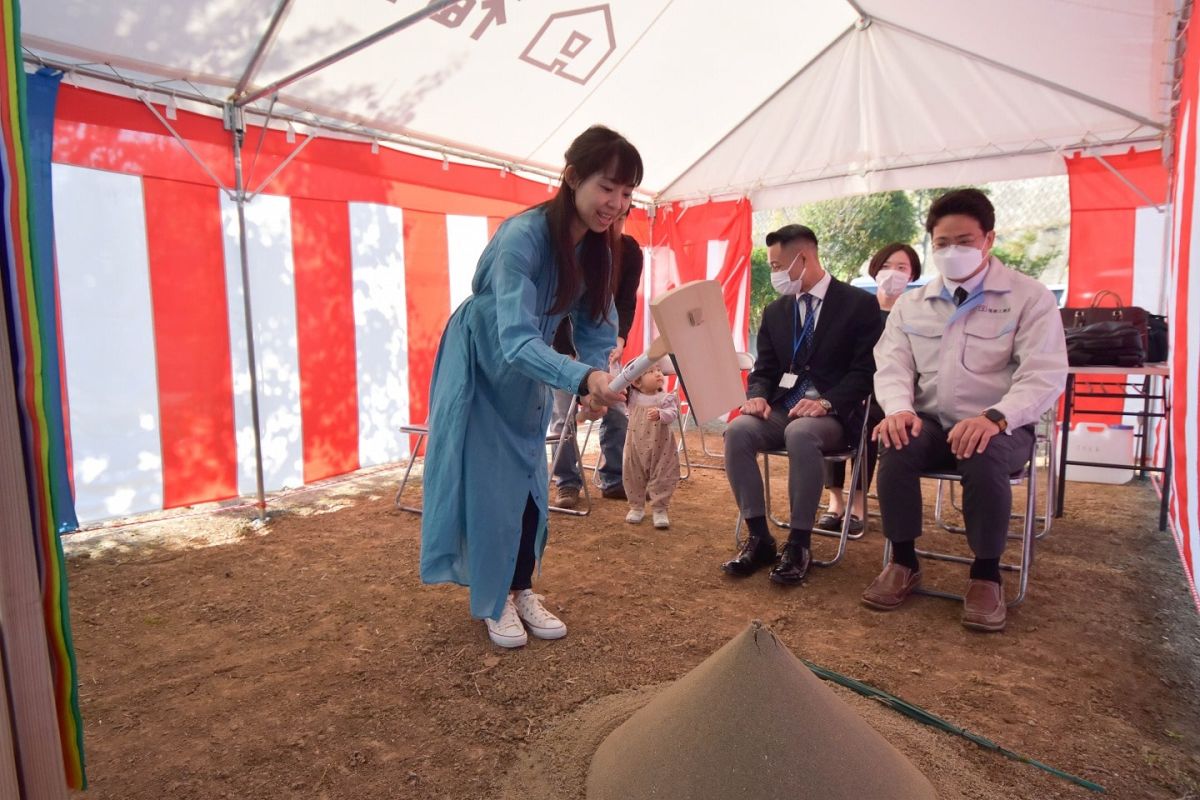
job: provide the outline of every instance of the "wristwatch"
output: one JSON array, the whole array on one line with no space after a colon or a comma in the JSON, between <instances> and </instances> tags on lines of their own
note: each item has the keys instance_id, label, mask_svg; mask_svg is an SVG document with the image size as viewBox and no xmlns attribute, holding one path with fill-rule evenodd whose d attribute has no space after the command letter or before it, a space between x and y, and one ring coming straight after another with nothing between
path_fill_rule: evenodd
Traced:
<instances>
[{"instance_id":1,"label":"wristwatch","mask_svg":"<svg viewBox=\"0 0 1200 800\"><path fill-rule=\"evenodd\" d=\"M816 398L816 402L827 412L831 412L833 407L831 402L824 398Z\"/></svg>"},{"instance_id":2,"label":"wristwatch","mask_svg":"<svg viewBox=\"0 0 1200 800\"><path fill-rule=\"evenodd\" d=\"M1007 420L1003 413L993 407L982 412L982 416L998 425L1000 432L1004 432L1008 426Z\"/></svg>"}]
</instances>

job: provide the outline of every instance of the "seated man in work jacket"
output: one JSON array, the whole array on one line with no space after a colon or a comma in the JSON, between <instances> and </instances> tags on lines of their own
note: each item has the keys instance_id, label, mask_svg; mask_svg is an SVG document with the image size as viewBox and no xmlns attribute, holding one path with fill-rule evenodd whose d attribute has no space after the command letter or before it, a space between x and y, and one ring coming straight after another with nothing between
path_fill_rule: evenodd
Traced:
<instances>
[{"instance_id":1,"label":"seated man in work jacket","mask_svg":"<svg viewBox=\"0 0 1200 800\"><path fill-rule=\"evenodd\" d=\"M1037 420L1054 404L1065 386L1067 359L1064 333L1054 296L1044 285L1009 268L990 255L995 240L994 210L988 198L976 189L963 189L943 195L932 204L925 226L932 237L932 262L941 275L922 288L900 296L875 349L874 395L886 416L873 433L880 445L877 489L885 535L892 544L892 560L862 596L865 604L880 611L897 608L920 583L921 573L914 546L922 526L921 472L947 469L961 472L966 539L974 555L961 623L972 630L999 631L1005 626L1006 608L1000 575L1000 559L1006 545L1012 498L1010 477L1027 462Z\"/></svg>"}]
</instances>

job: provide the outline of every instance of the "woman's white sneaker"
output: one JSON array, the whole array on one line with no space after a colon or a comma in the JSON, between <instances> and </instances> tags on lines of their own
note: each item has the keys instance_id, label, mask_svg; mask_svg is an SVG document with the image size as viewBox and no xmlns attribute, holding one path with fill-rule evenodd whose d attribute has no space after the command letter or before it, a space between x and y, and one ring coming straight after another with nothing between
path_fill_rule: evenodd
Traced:
<instances>
[{"instance_id":1,"label":"woman's white sneaker","mask_svg":"<svg viewBox=\"0 0 1200 800\"><path fill-rule=\"evenodd\" d=\"M668 529L670 524L668 515L666 510L660 510L653 510L653 526L657 529Z\"/></svg>"},{"instance_id":2,"label":"woman's white sneaker","mask_svg":"<svg viewBox=\"0 0 1200 800\"><path fill-rule=\"evenodd\" d=\"M645 514L644 509L631 508L625 517L625 521L630 524L639 524L644 518Z\"/></svg>"},{"instance_id":3,"label":"woman's white sneaker","mask_svg":"<svg viewBox=\"0 0 1200 800\"><path fill-rule=\"evenodd\" d=\"M523 646L527 643L528 637L511 595L506 598L505 605L499 620L485 619L489 637L494 644L507 648L514 648Z\"/></svg>"},{"instance_id":4,"label":"woman's white sneaker","mask_svg":"<svg viewBox=\"0 0 1200 800\"><path fill-rule=\"evenodd\" d=\"M556 639L564 637L567 633L567 629L564 623L544 607L541 596L528 589L520 592L515 599L516 612L528 628L529 632L537 638L546 639Z\"/></svg>"}]
</instances>

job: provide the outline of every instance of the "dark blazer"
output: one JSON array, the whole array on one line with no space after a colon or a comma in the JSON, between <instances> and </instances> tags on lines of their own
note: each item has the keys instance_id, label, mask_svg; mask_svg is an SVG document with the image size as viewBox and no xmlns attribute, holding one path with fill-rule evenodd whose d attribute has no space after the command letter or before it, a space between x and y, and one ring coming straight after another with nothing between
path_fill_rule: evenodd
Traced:
<instances>
[{"instance_id":1,"label":"dark blazer","mask_svg":"<svg viewBox=\"0 0 1200 800\"><path fill-rule=\"evenodd\" d=\"M820 395L831 403L836 414L847 425L862 418L862 402L872 390L875 368L873 349L883 330L880 307L875 295L832 278L821 307L808 358L799 354L798 375L807 374ZM748 380L748 398L761 397L774 404L782 400L788 390L780 387L780 380L790 367L797 331L796 296L786 295L775 300L764 309L757 340L757 360Z\"/></svg>"}]
</instances>

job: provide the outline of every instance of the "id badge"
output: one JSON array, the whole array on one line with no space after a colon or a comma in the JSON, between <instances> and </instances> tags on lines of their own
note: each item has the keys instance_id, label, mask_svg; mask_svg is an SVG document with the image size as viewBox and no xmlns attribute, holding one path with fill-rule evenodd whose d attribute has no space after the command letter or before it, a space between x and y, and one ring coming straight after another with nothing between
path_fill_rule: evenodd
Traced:
<instances>
[{"instance_id":1,"label":"id badge","mask_svg":"<svg viewBox=\"0 0 1200 800\"><path fill-rule=\"evenodd\" d=\"M779 384L780 388L789 389L795 386L798 378L797 374L789 372L787 372L782 377Z\"/></svg>"}]
</instances>

